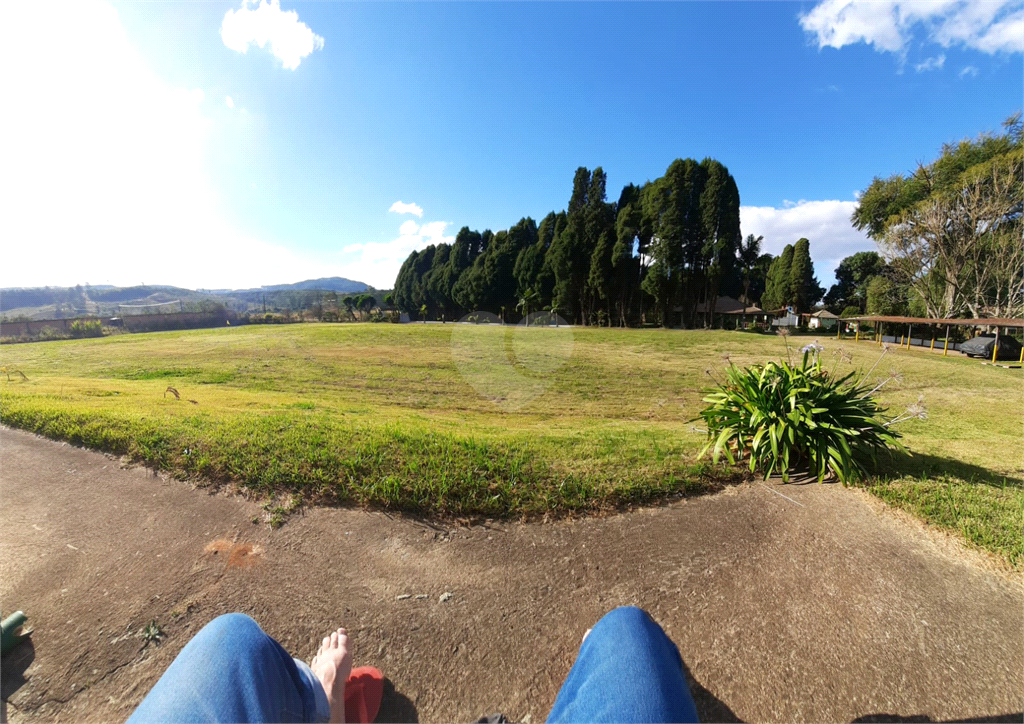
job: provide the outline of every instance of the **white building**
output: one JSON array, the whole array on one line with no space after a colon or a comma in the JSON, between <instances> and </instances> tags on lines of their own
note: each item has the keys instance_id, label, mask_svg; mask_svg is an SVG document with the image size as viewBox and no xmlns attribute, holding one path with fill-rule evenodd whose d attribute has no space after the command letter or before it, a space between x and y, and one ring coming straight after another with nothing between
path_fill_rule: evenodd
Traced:
<instances>
[{"instance_id":1,"label":"white building","mask_svg":"<svg viewBox=\"0 0 1024 724\"><path fill-rule=\"evenodd\" d=\"M821 311L811 314L809 318L808 325L808 329L834 329L838 323L839 317L826 310Z\"/></svg>"}]
</instances>

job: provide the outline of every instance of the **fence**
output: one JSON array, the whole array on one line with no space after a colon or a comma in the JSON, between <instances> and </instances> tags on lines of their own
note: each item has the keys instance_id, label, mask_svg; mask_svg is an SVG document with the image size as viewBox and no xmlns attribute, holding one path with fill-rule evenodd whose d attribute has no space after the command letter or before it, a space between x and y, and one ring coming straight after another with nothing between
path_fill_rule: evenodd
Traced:
<instances>
[{"instance_id":1,"label":"fence","mask_svg":"<svg viewBox=\"0 0 1024 724\"><path fill-rule=\"evenodd\" d=\"M118 318L100 318L96 316L61 319L18 321L0 321L0 337L9 338L25 337L30 338L41 336L47 328L60 335L70 334L72 324L76 321L100 321L106 327L117 326L133 332L163 331L170 330L204 328L224 326L237 319L235 314L222 310L210 312L182 312L166 314L154 314L130 315Z\"/></svg>"}]
</instances>

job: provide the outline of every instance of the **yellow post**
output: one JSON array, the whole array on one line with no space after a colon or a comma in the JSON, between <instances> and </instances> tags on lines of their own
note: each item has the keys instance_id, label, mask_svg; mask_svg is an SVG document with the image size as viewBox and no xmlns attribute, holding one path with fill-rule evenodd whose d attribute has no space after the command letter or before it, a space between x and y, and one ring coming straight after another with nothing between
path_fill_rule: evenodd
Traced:
<instances>
[{"instance_id":1,"label":"yellow post","mask_svg":"<svg viewBox=\"0 0 1024 724\"><path fill-rule=\"evenodd\" d=\"M912 325L908 323L907 340L907 350L909 351L911 344L911 337Z\"/></svg>"},{"instance_id":2,"label":"yellow post","mask_svg":"<svg viewBox=\"0 0 1024 724\"><path fill-rule=\"evenodd\" d=\"M837 323L837 335L836 339L838 340L842 337L841 336L843 322L840 318Z\"/></svg>"},{"instance_id":3,"label":"yellow post","mask_svg":"<svg viewBox=\"0 0 1024 724\"><path fill-rule=\"evenodd\" d=\"M859 324L859 320L856 324L855 331L855 341L859 341L859 331L860 333Z\"/></svg>"},{"instance_id":4,"label":"yellow post","mask_svg":"<svg viewBox=\"0 0 1024 724\"><path fill-rule=\"evenodd\" d=\"M994 342L993 348L992 363L995 364L997 360L998 347L999 337L999 333L1000 329L997 326L996 332L996 336Z\"/></svg>"},{"instance_id":5,"label":"yellow post","mask_svg":"<svg viewBox=\"0 0 1024 724\"><path fill-rule=\"evenodd\" d=\"M883 330L882 323L880 321L876 323L875 328L876 341L878 346L881 347L882 343Z\"/></svg>"},{"instance_id":6,"label":"yellow post","mask_svg":"<svg viewBox=\"0 0 1024 724\"><path fill-rule=\"evenodd\" d=\"M932 336L930 348L930 351L934 352L935 341L936 335L934 326L932 326Z\"/></svg>"},{"instance_id":7,"label":"yellow post","mask_svg":"<svg viewBox=\"0 0 1024 724\"><path fill-rule=\"evenodd\" d=\"M944 342L943 355L944 357L947 356L948 345L949 329L949 325L946 325L946 330Z\"/></svg>"},{"instance_id":8,"label":"yellow post","mask_svg":"<svg viewBox=\"0 0 1024 724\"><path fill-rule=\"evenodd\" d=\"M1019 364L1024 365L1024 347L1022 347L1021 358L1020 356Z\"/></svg>"}]
</instances>

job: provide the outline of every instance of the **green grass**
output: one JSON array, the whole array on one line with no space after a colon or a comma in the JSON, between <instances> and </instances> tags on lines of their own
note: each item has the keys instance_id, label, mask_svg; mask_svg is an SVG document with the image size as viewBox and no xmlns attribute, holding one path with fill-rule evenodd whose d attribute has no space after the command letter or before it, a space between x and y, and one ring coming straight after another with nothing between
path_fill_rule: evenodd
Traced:
<instances>
[{"instance_id":1,"label":"green grass","mask_svg":"<svg viewBox=\"0 0 1024 724\"><path fill-rule=\"evenodd\" d=\"M873 481L864 487L889 504L913 514L940 528L957 533L976 546L991 552L1020 567L1022 549L1022 498L1019 480L1014 483L981 483L952 476L941 475L934 478L916 478L908 476L892 479Z\"/></svg>"},{"instance_id":2,"label":"green grass","mask_svg":"<svg viewBox=\"0 0 1024 724\"><path fill-rule=\"evenodd\" d=\"M692 424L713 374L721 380L725 353L740 365L786 356L782 338L732 332L576 329L569 363L546 376L518 366L522 379L544 393L524 402L498 380L474 387L463 378L452 358L452 325L302 324L127 335L106 338L3 346L3 364L26 373L28 380L0 378L0 415L6 424L120 454L181 476L238 483L260 494L298 493L307 499L389 507L422 514L453 516L502 516L593 511L712 490L736 473L694 458L706 439ZM977 361L892 350L871 376L880 379L897 366L904 379L884 386L879 397L895 414L923 395L930 417L900 425L913 457L893 459L870 488L877 495L1020 565L1023 493L1020 481L1023 439L1020 371L982 366ZM543 365L555 339L550 329L534 329L520 336L515 357ZM853 356L853 366L867 370L879 355L872 343L841 343ZM476 341L505 345L503 328L475 328ZM826 359L839 342L823 338ZM180 391L181 401L164 392L169 385Z\"/></svg>"}]
</instances>

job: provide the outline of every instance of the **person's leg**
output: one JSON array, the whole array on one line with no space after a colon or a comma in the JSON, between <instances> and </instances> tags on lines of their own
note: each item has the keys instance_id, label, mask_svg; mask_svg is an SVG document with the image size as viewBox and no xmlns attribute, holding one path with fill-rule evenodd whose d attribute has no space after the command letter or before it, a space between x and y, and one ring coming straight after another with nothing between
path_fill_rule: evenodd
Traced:
<instances>
[{"instance_id":1,"label":"person's leg","mask_svg":"<svg viewBox=\"0 0 1024 724\"><path fill-rule=\"evenodd\" d=\"M642 609L622 606L605 615L586 636L576 660L558 695L547 720L550 724L568 722L698 722L697 712L685 678L678 649L659 626Z\"/></svg>"},{"instance_id":2,"label":"person's leg","mask_svg":"<svg viewBox=\"0 0 1024 724\"><path fill-rule=\"evenodd\" d=\"M249 617L237 612L216 618L201 630L185 647L129 719L129 724L148 722L327 722L330 716L330 705L323 684L304 662L294 659Z\"/></svg>"}]
</instances>

